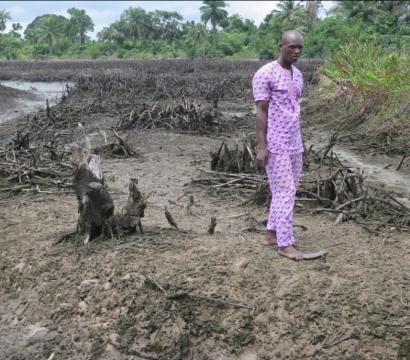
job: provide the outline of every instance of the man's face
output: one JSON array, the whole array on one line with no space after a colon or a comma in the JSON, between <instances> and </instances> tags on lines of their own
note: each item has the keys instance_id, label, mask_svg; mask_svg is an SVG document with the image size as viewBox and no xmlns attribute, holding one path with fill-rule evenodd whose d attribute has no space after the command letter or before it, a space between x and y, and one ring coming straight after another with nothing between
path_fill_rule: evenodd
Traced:
<instances>
[{"instance_id":1,"label":"man's face","mask_svg":"<svg viewBox=\"0 0 410 360\"><path fill-rule=\"evenodd\" d=\"M290 39L286 39L280 46L281 51L283 59L290 63L294 63L297 62L302 53L303 47L303 39L300 37L293 37Z\"/></svg>"}]
</instances>

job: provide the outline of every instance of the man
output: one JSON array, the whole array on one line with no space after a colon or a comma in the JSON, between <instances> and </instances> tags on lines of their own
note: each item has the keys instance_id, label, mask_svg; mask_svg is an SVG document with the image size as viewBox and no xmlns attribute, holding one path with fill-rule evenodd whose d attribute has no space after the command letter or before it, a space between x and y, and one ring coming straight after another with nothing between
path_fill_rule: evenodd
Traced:
<instances>
[{"instance_id":1,"label":"man","mask_svg":"<svg viewBox=\"0 0 410 360\"><path fill-rule=\"evenodd\" d=\"M294 260L302 260L304 255L293 247L295 240L293 236L293 210L297 188L303 164L307 157L307 151L302 139L299 122L300 106L298 101L303 89L303 77L300 71L292 65L299 59L303 48L303 39L299 32L292 30L283 34L280 46L281 54L277 60L267 64L257 71L252 82L255 101L257 105L256 126L258 149L256 160L257 166L266 168L272 196L266 236L262 244L266 246L277 245L279 254Z\"/></svg>"}]
</instances>

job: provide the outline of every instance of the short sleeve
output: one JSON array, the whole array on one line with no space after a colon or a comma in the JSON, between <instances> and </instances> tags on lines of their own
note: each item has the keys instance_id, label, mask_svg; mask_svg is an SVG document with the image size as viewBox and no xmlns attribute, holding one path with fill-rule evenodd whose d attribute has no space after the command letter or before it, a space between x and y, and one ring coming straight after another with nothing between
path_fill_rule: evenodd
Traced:
<instances>
[{"instance_id":1,"label":"short sleeve","mask_svg":"<svg viewBox=\"0 0 410 360\"><path fill-rule=\"evenodd\" d=\"M263 69L258 70L254 76L253 79L252 83L254 99L255 101L268 100L270 99L271 90L269 89L271 88L269 79L268 74L265 69L261 68Z\"/></svg>"}]
</instances>

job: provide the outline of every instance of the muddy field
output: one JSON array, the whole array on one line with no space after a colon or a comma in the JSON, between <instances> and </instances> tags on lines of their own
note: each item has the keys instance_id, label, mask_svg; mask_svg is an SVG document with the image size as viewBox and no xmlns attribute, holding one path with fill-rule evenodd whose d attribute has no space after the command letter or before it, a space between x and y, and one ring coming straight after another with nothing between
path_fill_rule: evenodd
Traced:
<instances>
[{"instance_id":1,"label":"muddy field","mask_svg":"<svg viewBox=\"0 0 410 360\"><path fill-rule=\"evenodd\" d=\"M210 174L212 157L224 141L229 149L234 149L238 139L251 137L254 132L254 115L249 81L258 64L241 62L239 67L195 63L202 71L186 72L190 64L177 65L169 60L173 76L143 62L145 70L130 75L131 69L115 69L115 64L93 73L66 72L77 85L69 88L62 103L0 125L0 225L3 233L0 240L0 359L15 360L22 359L239 359L244 360L303 359L410 359L410 288L409 217L406 206L394 208L393 201L404 203L409 197L403 189L408 171L405 161L398 173L403 174L402 187L377 180L377 172L363 183L370 191L386 191L393 200L376 196L356 208L341 200L345 211L335 210L335 200L319 199L300 192L295 210L294 228L298 249L307 253L323 249L330 252L324 260L296 262L278 256L275 248L261 246L267 214L266 201L248 201L261 189L248 179L230 187L214 174ZM102 152L105 181L118 214L127 199L129 180L137 178L140 191L150 194L143 222L144 234L117 234L112 238L98 237L85 246L83 235L65 236L76 231L78 216L78 201L70 184L72 180L68 145L82 135L76 124L80 121L87 127L93 149L108 149L103 145L116 142L114 129L139 156ZM308 88L302 125L305 138L315 145L303 180L319 174L326 179L338 166L331 153L319 163L320 154L313 151L328 144L325 130L332 134L331 127L320 122L310 106L317 107L314 89ZM387 161L394 173L402 157L369 156L374 164L379 161L381 169ZM165 206L172 215L179 229L169 224L164 214ZM305 75L314 84L314 65L305 67ZM217 223L213 236L207 233L213 216ZM379 227L387 213L396 216ZM248 164L250 174L262 177ZM21 139L28 133L29 146Z\"/></svg>"}]
</instances>

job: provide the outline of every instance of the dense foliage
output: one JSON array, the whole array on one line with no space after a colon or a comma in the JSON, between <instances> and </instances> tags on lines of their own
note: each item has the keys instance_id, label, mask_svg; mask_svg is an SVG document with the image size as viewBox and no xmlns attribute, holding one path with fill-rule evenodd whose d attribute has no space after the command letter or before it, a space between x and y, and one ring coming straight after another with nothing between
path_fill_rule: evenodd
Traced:
<instances>
[{"instance_id":1,"label":"dense foliage","mask_svg":"<svg viewBox=\"0 0 410 360\"><path fill-rule=\"evenodd\" d=\"M177 12L158 10L149 13L140 7L130 7L123 12L116 21L98 33L97 40L91 40L86 33L92 31L95 24L84 9L71 8L67 10L67 17L48 14L36 18L25 30L22 37L19 31L23 29L19 23L13 23L11 32L5 33L6 23L13 20L13 15L5 9L0 10L0 58L5 59L98 58L185 58L272 59L278 56L280 39L283 32L292 29L300 31L305 36L305 47L304 56L308 58L324 57L355 39L361 43L371 40L376 44L382 45L384 52L395 52L402 53L410 49L410 1L334 1L332 9L324 16L325 11L321 1L279 1L275 10L268 14L259 26L249 19L245 19L237 14L229 14L228 4L223 1L203 1L203 5L197 10L201 17L201 23L190 21L183 21L183 16Z\"/></svg>"},{"instance_id":2,"label":"dense foliage","mask_svg":"<svg viewBox=\"0 0 410 360\"><path fill-rule=\"evenodd\" d=\"M327 78L333 81L329 84L321 84L322 90L326 90L325 95L329 94L331 102L339 101L344 115L341 124L354 128L356 132L362 132L374 139L379 144L387 143L389 147L392 142L397 146L408 149L410 145L410 117L409 113L410 77L409 56L405 54L386 53L381 45L376 45L372 42L362 44L356 40L349 44L342 46L340 50L332 54L322 66L321 71ZM332 104L333 112L336 105Z\"/></svg>"}]
</instances>

